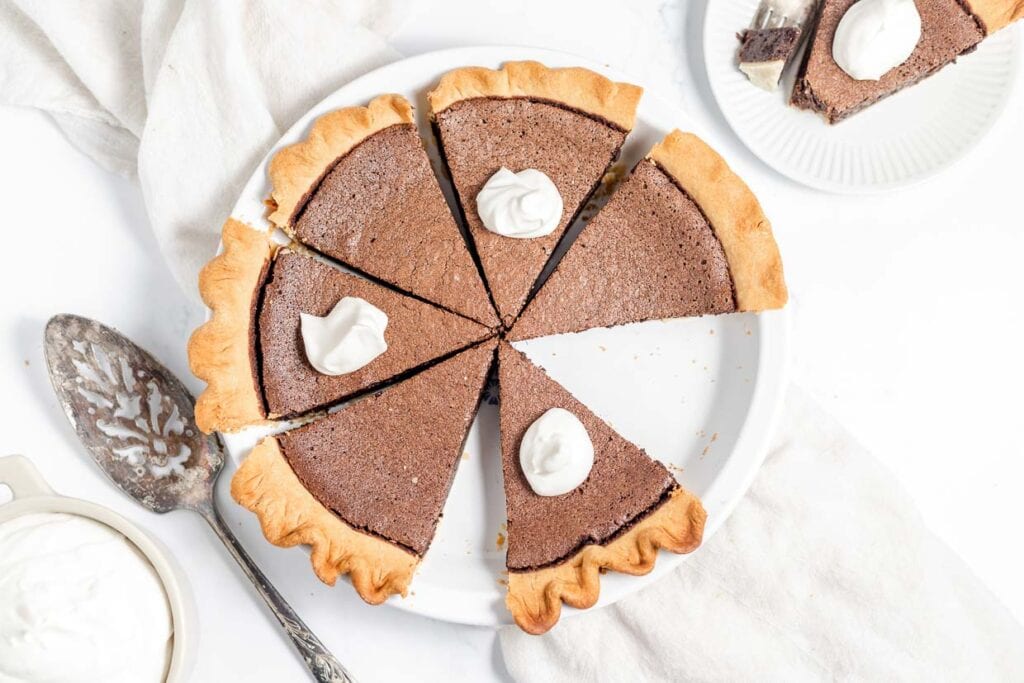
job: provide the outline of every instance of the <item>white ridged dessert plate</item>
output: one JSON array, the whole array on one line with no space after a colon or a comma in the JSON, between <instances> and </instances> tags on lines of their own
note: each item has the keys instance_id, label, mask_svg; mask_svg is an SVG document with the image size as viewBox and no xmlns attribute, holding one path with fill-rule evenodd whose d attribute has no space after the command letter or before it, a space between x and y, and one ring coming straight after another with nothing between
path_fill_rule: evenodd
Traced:
<instances>
[{"instance_id":1,"label":"white ridged dessert plate","mask_svg":"<svg viewBox=\"0 0 1024 683\"><path fill-rule=\"evenodd\" d=\"M737 33L748 26L760 0L714 0L708 4L703 37L705 65L712 92L731 127L748 148L777 171L808 186L832 192L861 193L885 191L926 180L963 158L986 134L1005 107L1019 65L1017 28L1011 26L984 40L975 51L918 84L904 90L831 127L815 114L787 106L796 64L792 64L778 91L771 94L751 84L736 66Z\"/></svg>"},{"instance_id":2,"label":"white ridged dessert plate","mask_svg":"<svg viewBox=\"0 0 1024 683\"><path fill-rule=\"evenodd\" d=\"M788 355L788 314L785 310L761 314L741 314L651 322L533 340L516 345L619 432L665 463L682 484L700 496L709 514L704 542L717 530L746 491L763 460L785 388L785 368ZM387 604L448 621L493 626L512 622L504 604L504 549L497 541L506 520L498 438L498 412L493 397L483 405L470 432L436 536L412 583L409 597L390 599ZM306 136L314 118L339 107L362 105L380 93L400 93L416 105L421 135L431 140L424 96L444 72L469 64L495 68L510 60L534 59L550 66L584 66L618 80L633 80L585 59L563 53L529 48L485 47L455 49L421 55L383 67L340 88L299 119L255 170L232 212L233 218L266 228L267 160L277 150ZM301 614L329 643L335 633L340 643L353 626L353 615L371 620L375 609L364 605L349 586L326 587L313 576L307 555L295 549L281 550L263 540L256 518L234 505L225 506L248 550ZM646 92L638 109L637 124L621 153L628 168L671 128L693 129L685 113ZM623 598L678 567L687 557L662 552L652 572L639 577L610 573L602 576L600 606ZM245 457L262 432L256 428L224 436L225 444L236 463ZM430 142L427 151L436 158L436 146ZM566 607L562 619L577 611Z\"/></svg>"}]
</instances>

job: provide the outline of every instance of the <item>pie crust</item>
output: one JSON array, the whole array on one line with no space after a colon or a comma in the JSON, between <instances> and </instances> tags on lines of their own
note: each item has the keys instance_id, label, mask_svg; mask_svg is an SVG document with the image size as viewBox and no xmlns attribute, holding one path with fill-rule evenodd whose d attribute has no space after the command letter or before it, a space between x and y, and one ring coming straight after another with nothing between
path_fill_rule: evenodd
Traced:
<instances>
[{"instance_id":1,"label":"pie crust","mask_svg":"<svg viewBox=\"0 0 1024 683\"><path fill-rule=\"evenodd\" d=\"M251 353L255 296L276 248L267 234L229 217L222 229L223 251L202 269L199 279L200 295L211 312L211 318L193 333L188 344L188 355L192 373L208 385L196 400L195 416L198 427L205 433L216 431L236 431L247 426L264 422L267 417L255 383Z\"/></svg>"},{"instance_id":2,"label":"pie crust","mask_svg":"<svg viewBox=\"0 0 1024 683\"><path fill-rule=\"evenodd\" d=\"M990 35L1010 24L1024 17L1024 0L964 0L969 9L981 23L985 34Z\"/></svg>"},{"instance_id":3,"label":"pie crust","mask_svg":"<svg viewBox=\"0 0 1024 683\"><path fill-rule=\"evenodd\" d=\"M530 98L554 102L604 120L625 131L633 130L637 105L642 93L642 88L628 83L615 82L597 73L580 67L550 68L536 61L506 62L501 69L495 70L479 67L467 67L454 70L444 75L436 87L427 95L433 116L460 101L477 98Z\"/></svg>"},{"instance_id":4,"label":"pie crust","mask_svg":"<svg viewBox=\"0 0 1024 683\"><path fill-rule=\"evenodd\" d=\"M667 499L653 512L616 539L605 545L589 544L561 563L534 571L509 573L506 605L520 628L531 634L541 634L549 630L559 619L562 603L581 609L592 607L599 597L600 573L610 570L633 575L644 575L653 568L659 548L676 553L689 553L701 544L706 517L706 513L698 498L681 487L672 491Z\"/></svg>"},{"instance_id":5,"label":"pie crust","mask_svg":"<svg viewBox=\"0 0 1024 683\"><path fill-rule=\"evenodd\" d=\"M366 107L349 107L330 112L318 118L314 123L307 138L276 153L269 163L269 176L272 188L269 203L272 210L268 217L272 223L286 230L290 228L296 214L312 191L340 158L368 137L393 125L414 123L413 107L405 98L396 94L388 94L375 97Z\"/></svg>"},{"instance_id":6,"label":"pie crust","mask_svg":"<svg viewBox=\"0 0 1024 683\"><path fill-rule=\"evenodd\" d=\"M733 280L738 311L757 311L780 308L786 303L788 296L783 274L782 262L769 222L756 198L745 183L730 169L722 157L696 135L675 130L653 147L648 157L676 181L701 209L723 247Z\"/></svg>"},{"instance_id":7,"label":"pie crust","mask_svg":"<svg viewBox=\"0 0 1024 683\"><path fill-rule=\"evenodd\" d=\"M276 438L268 437L259 443L241 464L231 481L231 494L235 501L255 514L259 519L264 536L274 545L288 547L302 544L311 546L311 562L314 572L325 584L333 586L339 574L348 574L357 592L369 604L380 604L393 594L406 595L409 584L420 560L417 556L384 540L359 531L351 527L317 501L301 483L283 456Z\"/></svg>"}]
</instances>

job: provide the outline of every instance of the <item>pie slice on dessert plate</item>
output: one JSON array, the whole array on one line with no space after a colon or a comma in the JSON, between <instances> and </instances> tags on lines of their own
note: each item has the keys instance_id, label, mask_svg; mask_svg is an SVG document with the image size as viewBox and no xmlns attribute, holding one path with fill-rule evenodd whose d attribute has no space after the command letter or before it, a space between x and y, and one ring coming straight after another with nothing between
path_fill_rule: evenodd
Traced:
<instances>
[{"instance_id":1,"label":"pie slice on dessert plate","mask_svg":"<svg viewBox=\"0 0 1024 683\"><path fill-rule=\"evenodd\" d=\"M876 79L856 80L841 67L834 56L834 43L840 22L858 0L821 0L815 23L795 81L790 101L793 106L819 113L829 124L834 124L905 88L912 86L955 61L959 56L973 51L983 39L1024 15L1024 3L1019 0L914 0L920 20L920 37L908 58Z\"/></svg>"},{"instance_id":2,"label":"pie slice on dessert plate","mask_svg":"<svg viewBox=\"0 0 1024 683\"><path fill-rule=\"evenodd\" d=\"M638 576L652 570L659 548L676 553L690 553L701 544L706 515L698 498L681 487L665 467L616 432L507 342L499 343L500 422L502 462L507 511L507 542L508 594L505 602L516 622L525 631L535 634L546 632L559 620L562 602L577 608L593 607L599 597L600 573L611 570ZM552 482L543 478L574 460L579 450L570 429L542 427L550 414L574 422L576 431L583 429L592 447L592 466L577 473L578 483L561 481L562 489L544 489Z\"/></svg>"},{"instance_id":3,"label":"pie slice on dessert plate","mask_svg":"<svg viewBox=\"0 0 1024 683\"><path fill-rule=\"evenodd\" d=\"M415 570L432 540L494 358L496 340L487 341L464 351L374 395L362 398L319 420L261 441L242 463L232 479L231 492L235 500L258 516L265 537L274 545L288 547L300 544L310 545L313 570L324 583L332 586L340 574L349 574L356 591L369 604L379 604L395 593L405 595Z\"/></svg>"},{"instance_id":4,"label":"pie slice on dessert plate","mask_svg":"<svg viewBox=\"0 0 1024 683\"><path fill-rule=\"evenodd\" d=\"M676 131L663 138L619 186L609 201L585 227L511 330L510 341L656 319L781 308L787 299L781 259L769 223L753 193L716 152L695 135Z\"/></svg>"},{"instance_id":5,"label":"pie slice on dessert plate","mask_svg":"<svg viewBox=\"0 0 1024 683\"><path fill-rule=\"evenodd\" d=\"M268 218L299 242L369 276L385 282L398 289L492 327L499 323L477 268L439 186L417 130L411 104L399 95L380 95L364 107L351 107L330 112L315 121L306 139L275 154L269 166L272 211Z\"/></svg>"},{"instance_id":6,"label":"pie slice on dessert plate","mask_svg":"<svg viewBox=\"0 0 1024 683\"><path fill-rule=\"evenodd\" d=\"M200 293L213 315L193 335L189 343L189 358L193 373L208 384L196 403L196 422L203 432L236 430L274 418L295 416L338 403L492 336L491 328L337 268L302 252L276 246L266 234L229 218L222 231L223 250L200 273ZM362 353L375 342L379 345L355 367L317 367L309 355L320 334L332 335L330 343L342 341L341 352ZM307 326L318 322L331 328L314 335ZM369 310L369 319L357 318Z\"/></svg>"},{"instance_id":7,"label":"pie slice on dessert plate","mask_svg":"<svg viewBox=\"0 0 1024 683\"><path fill-rule=\"evenodd\" d=\"M642 91L638 86L614 82L585 68L549 68L537 62L510 62L498 71L474 66L448 72L428 95L431 116L472 242L503 324L511 326L564 233L611 166L635 120L635 112ZM508 175L527 173L555 195L555 201L543 205L543 228L511 236L483 219L477 198L491 179L500 179L499 170ZM522 200L520 208L528 214L538 195ZM537 188L523 179L523 197Z\"/></svg>"}]
</instances>

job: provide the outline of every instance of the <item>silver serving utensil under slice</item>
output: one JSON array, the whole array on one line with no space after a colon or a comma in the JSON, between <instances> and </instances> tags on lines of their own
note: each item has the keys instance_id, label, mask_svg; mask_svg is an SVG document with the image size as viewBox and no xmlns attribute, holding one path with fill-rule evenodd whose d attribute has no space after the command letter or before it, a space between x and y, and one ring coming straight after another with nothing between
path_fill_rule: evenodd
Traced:
<instances>
[{"instance_id":1,"label":"silver serving utensil under slice","mask_svg":"<svg viewBox=\"0 0 1024 683\"><path fill-rule=\"evenodd\" d=\"M153 512L163 513L180 508L201 514L230 552L287 633L316 681L345 683L354 680L287 603L230 532L216 508L213 490L225 460L217 438L200 433L193 419L194 400L182 383L151 355L114 330L92 320L74 315L57 315L48 322L45 332L45 354L53 387L68 418L86 448L106 475L125 493Z\"/></svg>"}]
</instances>

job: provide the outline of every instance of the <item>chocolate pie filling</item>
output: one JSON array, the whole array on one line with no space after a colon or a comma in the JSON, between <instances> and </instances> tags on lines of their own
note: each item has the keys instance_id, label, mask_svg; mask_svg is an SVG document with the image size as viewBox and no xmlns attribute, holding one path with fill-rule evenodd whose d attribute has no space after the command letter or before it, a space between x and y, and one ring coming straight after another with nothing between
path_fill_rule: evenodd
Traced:
<instances>
[{"instance_id":1,"label":"chocolate pie filling","mask_svg":"<svg viewBox=\"0 0 1024 683\"><path fill-rule=\"evenodd\" d=\"M510 338L514 340L647 320L736 311L733 283L723 248L700 208L664 171L651 161L643 159L579 236L514 326Z\"/></svg>"},{"instance_id":2,"label":"chocolate pie filling","mask_svg":"<svg viewBox=\"0 0 1024 683\"><path fill-rule=\"evenodd\" d=\"M311 192L292 222L295 239L349 266L411 294L490 326L498 323L478 271L440 189L415 127L411 124L397 124L372 135L341 157Z\"/></svg>"},{"instance_id":3,"label":"chocolate pie filling","mask_svg":"<svg viewBox=\"0 0 1024 683\"><path fill-rule=\"evenodd\" d=\"M907 61L886 73L879 81L856 81L840 68L832 56L832 45L839 22L856 0L823 0L814 29L795 83L791 100L791 105L821 113L831 123L837 122L902 89L915 84L955 60L957 56L973 51L986 34L979 19L956 0L915 0L922 24L922 35L913 53Z\"/></svg>"},{"instance_id":4,"label":"chocolate pie filling","mask_svg":"<svg viewBox=\"0 0 1024 683\"><path fill-rule=\"evenodd\" d=\"M489 329L470 320L386 288L373 282L339 270L307 256L285 250L279 253L269 270L258 311L258 358L261 386L267 414L278 416L292 416L328 405L374 388L385 382L460 350L489 336ZM323 375L311 366L306 357L300 329L300 312L325 317L343 296L360 297L384 311L390 319L384 336L389 348L367 365L353 372L338 376Z\"/></svg>"},{"instance_id":5,"label":"chocolate pie filling","mask_svg":"<svg viewBox=\"0 0 1024 683\"><path fill-rule=\"evenodd\" d=\"M317 421L277 436L281 449L303 486L324 505L348 524L398 545L418 555L425 553L431 543L494 357L495 341L475 346L405 381L345 407Z\"/></svg>"},{"instance_id":6,"label":"chocolate pie filling","mask_svg":"<svg viewBox=\"0 0 1024 683\"><path fill-rule=\"evenodd\" d=\"M472 241L503 323L508 327L514 320L563 234L615 159L626 137L626 132L610 123L551 102L521 98L477 98L457 102L436 115L434 124ZM515 239L490 232L483 225L477 212L476 196L489 178L503 166L515 172L530 168L542 171L553 181L562 197L564 206L562 219L551 236L528 239Z\"/></svg>"},{"instance_id":7,"label":"chocolate pie filling","mask_svg":"<svg viewBox=\"0 0 1024 683\"><path fill-rule=\"evenodd\" d=\"M800 29L796 27L781 27L753 30L745 30L738 35L741 45L738 55L738 60L742 63L778 61L776 60L788 61L798 46L801 33Z\"/></svg>"}]
</instances>

